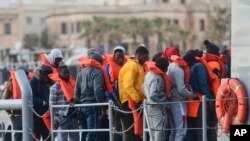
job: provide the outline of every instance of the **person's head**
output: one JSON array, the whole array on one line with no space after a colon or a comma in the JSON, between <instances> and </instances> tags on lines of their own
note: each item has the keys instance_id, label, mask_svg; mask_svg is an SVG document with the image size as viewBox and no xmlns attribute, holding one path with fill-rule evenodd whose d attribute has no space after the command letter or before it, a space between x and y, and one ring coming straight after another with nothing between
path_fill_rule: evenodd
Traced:
<instances>
[{"instance_id":1,"label":"person's head","mask_svg":"<svg viewBox=\"0 0 250 141\"><path fill-rule=\"evenodd\" d=\"M69 81L70 77L70 72L68 67L62 60L59 64L59 77L63 80L67 82Z\"/></svg>"},{"instance_id":2,"label":"person's head","mask_svg":"<svg viewBox=\"0 0 250 141\"><path fill-rule=\"evenodd\" d=\"M51 80L50 79L48 75L53 73L53 71L51 67L47 65L42 65L41 67L40 65L39 72L39 76L40 80L46 83L47 83Z\"/></svg>"},{"instance_id":3,"label":"person's head","mask_svg":"<svg viewBox=\"0 0 250 141\"><path fill-rule=\"evenodd\" d=\"M190 67L191 67L197 62L194 54L190 51L189 51L186 53L185 54L183 57L183 58L188 65Z\"/></svg>"},{"instance_id":4,"label":"person's head","mask_svg":"<svg viewBox=\"0 0 250 141\"><path fill-rule=\"evenodd\" d=\"M59 62L63 60L63 56L61 50L57 49L52 49L52 50L49 55L51 59L53 64L58 68L59 64Z\"/></svg>"},{"instance_id":5,"label":"person's head","mask_svg":"<svg viewBox=\"0 0 250 141\"><path fill-rule=\"evenodd\" d=\"M167 47L163 53L162 53L161 57L168 58L172 56L173 55L181 56L180 55L179 50L177 48L171 47Z\"/></svg>"},{"instance_id":6,"label":"person's head","mask_svg":"<svg viewBox=\"0 0 250 141\"><path fill-rule=\"evenodd\" d=\"M93 53L102 55L102 51L99 49L95 48L91 48L87 51L87 55L90 59L90 55L93 54Z\"/></svg>"},{"instance_id":7,"label":"person's head","mask_svg":"<svg viewBox=\"0 0 250 141\"><path fill-rule=\"evenodd\" d=\"M206 41L205 39L204 44L206 47L206 52L211 54L219 56L220 54L219 53L219 49L216 45L212 43L207 40Z\"/></svg>"},{"instance_id":8,"label":"person's head","mask_svg":"<svg viewBox=\"0 0 250 141\"><path fill-rule=\"evenodd\" d=\"M92 59L96 60L97 61L102 65L103 65L103 60L102 55L101 55L97 53L91 53L90 55L89 53L89 58Z\"/></svg>"},{"instance_id":9,"label":"person's head","mask_svg":"<svg viewBox=\"0 0 250 141\"><path fill-rule=\"evenodd\" d=\"M147 60L148 62L149 56L149 52L147 48L145 46L141 45L136 49L135 55L136 59L138 59L139 62L142 66Z\"/></svg>"},{"instance_id":10,"label":"person's head","mask_svg":"<svg viewBox=\"0 0 250 141\"><path fill-rule=\"evenodd\" d=\"M29 72L27 67L22 65L23 66L19 66L16 70L23 70L28 77L28 74Z\"/></svg>"},{"instance_id":11,"label":"person's head","mask_svg":"<svg viewBox=\"0 0 250 141\"><path fill-rule=\"evenodd\" d=\"M158 57L157 59L156 57L155 63L156 67L158 67L161 71L166 72L167 72L169 64L166 58L162 57Z\"/></svg>"},{"instance_id":12,"label":"person's head","mask_svg":"<svg viewBox=\"0 0 250 141\"><path fill-rule=\"evenodd\" d=\"M125 58L125 48L121 46L116 46L113 51L113 56L115 63L116 63L121 66L124 64Z\"/></svg>"},{"instance_id":13,"label":"person's head","mask_svg":"<svg viewBox=\"0 0 250 141\"><path fill-rule=\"evenodd\" d=\"M199 50L200 49L196 49L194 50L195 54L196 57L200 57L200 59L203 55L203 51Z\"/></svg>"},{"instance_id":14,"label":"person's head","mask_svg":"<svg viewBox=\"0 0 250 141\"><path fill-rule=\"evenodd\" d=\"M157 53L153 56L152 61L154 61L155 62L157 58L161 57L162 53L163 52L158 52L160 53Z\"/></svg>"}]
</instances>

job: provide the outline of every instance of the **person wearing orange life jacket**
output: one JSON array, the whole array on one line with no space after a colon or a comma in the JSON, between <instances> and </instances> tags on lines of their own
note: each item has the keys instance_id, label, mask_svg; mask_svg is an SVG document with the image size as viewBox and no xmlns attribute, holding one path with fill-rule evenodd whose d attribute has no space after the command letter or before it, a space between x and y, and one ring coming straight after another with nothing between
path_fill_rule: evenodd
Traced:
<instances>
[{"instance_id":1,"label":"person wearing orange life jacket","mask_svg":"<svg viewBox=\"0 0 250 141\"><path fill-rule=\"evenodd\" d=\"M200 100L202 99L202 95L206 95L206 98L211 99L213 99L213 95L211 93L209 89L208 77L209 77L204 65L203 64L198 62L196 59L194 52L190 49L183 57L183 58L191 69L190 70L191 75L190 80L190 85L194 93L199 99ZM201 128L202 126L202 111L201 102L190 99L193 102L188 102L187 105L187 127L190 128ZM202 141L202 130L192 130L188 129L186 136L185 141Z\"/></svg>"},{"instance_id":2,"label":"person wearing orange life jacket","mask_svg":"<svg viewBox=\"0 0 250 141\"><path fill-rule=\"evenodd\" d=\"M32 90L33 96L33 108L35 112L41 116L43 116L49 109L49 101L50 85L52 82L53 81L49 78L49 74L52 74L53 72L52 68L50 66L46 65L41 65L40 67L36 69L34 75L30 81L30 85ZM49 136L49 131L44 122L42 118L41 118L35 114L33 114L33 120L34 130L33 130L35 135L38 140L43 139L48 139L45 141L49 141L51 140Z\"/></svg>"},{"instance_id":3,"label":"person wearing orange life jacket","mask_svg":"<svg viewBox=\"0 0 250 141\"><path fill-rule=\"evenodd\" d=\"M225 77L226 73L223 61L220 58L219 49L216 45L212 43L205 39L204 44L206 47L206 52L201 59L201 63L203 63L208 73L209 77L209 83L210 91L215 99L217 92L220 85L221 78ZM208 121L208 125L211 129L208 130L208 140L211 141L216 141L217 139L217 129L216 129L218 121L216 116L215 107L215 101L209 101L208 104L208 116L209 114Z\"/></svg>"},{"instance_id":4,"label":"person wearing orange life jacket","mask_svg":"<svg viewBox=\"0 0 250 141\"><path fill-rule=\"evenodd\" d=\"M148 66L149 70L146 75L145 78L143 85L143 93L144 91L146 97L149 104L164 103L168 102L167 97L170 93L170 86L171 88L170 80L167 75L166 73L168 68L168 61L165 59L167 58L159 57L155 60L155 64L152 64L152 63ZM156 130L157 131L152 131L153 133L150 137L150 141L166 141L166 138L165 131L161 129L163 129L167 126L164 124L168 122L166 121L167 111L166 113L167 105L149 105L145 108L147 108L147 112L149 116L149 120L151 124L152 125L148 125Z\"/></svg>"},{"instance_id":5,"label":"person wearing orange life jacket","mask_svg":"<svg viewBox=\"0 0 250 141\"><path fill-rule=\"evenodd\" d=\"M189 98L192 98L196 95L193 95L192 91L188 85L189 84L190 74L189 68L186 63L180 56L178 49L169 47L171 48L165 48L167 49L163 52L162 56L166 58L171 62L169 66L168 71L167 73L171 81L172 94L172 98L169 100L172 102L176 102L169 105L173 118L173 123L175 124L175 128L179 130L172 130L170 134L169 140L172 141L183 141L186 135L187 130L186 128L187 126L186 119L187 103L182 101L186 101L188 97Z\"/></svg>"},{"instance_id":6,"label":"person wearing orange life jacket","mask_svg":"<svg viewBox=\"0 0 250 141\"><path fill-rule=\"evenodd\" d=\"M78 103L82 104L93 103L101 103L105 102L105 96L104 91L105 93L105 87L111 94L112 92L112 87L105 72L102 67L103 58L100 54L93 52L89 52L88 56L89 57L79 61L84 66L82 70L78 73L75 87L74 92L75 96L74 103L78 104ZM93 106L89 106L91 107L81 107L80 110L82 114L84 119L86 120L86 124L85 125L87 129L98 129L100 125L100 113L102 109L102 116L105 116L106 109L103 107ZM88 132L86 137L86 141L97 141L99 140L97 132Z\"/></svg>"},{"instance_id":7,"label":"person wearing orange life jacket","mask_svg":"<svg viewBox=\"0 0 250 141\"><path fill-rule=\"evenodd\" d=\"M16 99L21 99L21 92L20 88L16 79L15 72L16 71L12 70L10 72L10 78L7 84L7 85L4 90L2 97L2 99L11 99L9 98ZM10 118L13 125L13 130L22 130L22 115L21 110L9 110L5 111L10 115ZM17 141L21 141L22 139L22 133L15 133L14 136L14 140ZM24 70L28 78L29 79L30 79L29 76L28 68L24 66L21 66L16 69L18 70Z\"/></svg>"},{"instance_id":8,"label":"person wearing orange life jacket","mask_svg":"<svg viewBox=\"0 0 250 141\"><path fill-rule=\"evenodd\" d=\"M115 105L121 108L120 99L119 101L118 83L118 76L119 72L123 65L126 61L125 54L125 48L121 46L116 46L113 50L113 56L109 58L107 65L105 66L105 70L111 83L113 87L113 93L109 93L108 91L105 92L106 98L113 101ZM121 114L117 111L113 111L113 122L114 130L116 131L120 131L121 129L121 124L120 120L121 118ZM118 141L121 137L117 134L114 134L113 139L114 140Z\"/></svg>"},{"instance_id":9,"label":"person wearing orange life jacket","mask_svg":"<svg viewBox=\"0 0 250 141\"><path fill-rule=\"evenodd\" d=\"M51 77L55 82L55 83L50 89L50 95L49 104L52 105L66 105L70 104L74 102L74 95L75 79L71 76L67 65L62 61L59 64L58 70L59 74L55 74ZM77 109L76 109L72 107L65 107L61 108L54 108L53 111L55 128L59 127L57 129L62 130L77 129L78 127L77 113ZM77 132L72 132L66 133L68 132L64 132L62 133L58 133L58 140L63 141L68 141L68 135L70 139L74 141L78 141L79 139L79 133Z\"/></svg>"},{"instance_id":10,"label":"person wearing orange life jacket","mask_svg":"<svg viewBox=\"0 0 250 141\"><path fill-rule=\"evenodd\" d=\"M122 109L126 111L129 111L137 109L141 104L145 97L142 91L142 86L144 79L144 72L143 65L148 59L149 52L147 48L143 45L140 45L136 50L135 55L135 59L129 59L120 70L118 78L119 94L120 101L122 105ZM138 112L133 112L133 115L129 114L126 114L122 113L122 117L121 121L122 127L122 131L126 130L135 122L135 126L127 132L123 132L123 141L134 141L141 140L140 136L142 135L142 118L140 117L138 118L139 115ZM139 119L137 121L133 121L137 119Z\"/></svg>"},{"instance_id":11,"label":"person wearing orange life jacket","mask_svg":"<svg viewBox=\"0 0 250 141\"><path fill-rule=\"evenodd\" d=\"M52 66L53 72L54 73L58 73L58 70L59 62L63 60L63 55L60 49L54 48L56 49L52 49L49 55L45 54L40 54L40 59L41 57L42 64L49 65L51 68Z\"/></svg>"}]
</instances>

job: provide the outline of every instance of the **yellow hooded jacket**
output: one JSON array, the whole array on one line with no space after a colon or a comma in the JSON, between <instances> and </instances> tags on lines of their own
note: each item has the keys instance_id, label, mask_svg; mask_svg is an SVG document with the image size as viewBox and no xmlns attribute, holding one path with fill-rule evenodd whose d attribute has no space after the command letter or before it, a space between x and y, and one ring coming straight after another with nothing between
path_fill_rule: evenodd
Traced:
<instances>
[{"instance_id":1,"label":"yellow hooded jacket","mask_svg":"<svg viewBox=\"0 0 250 141\"><path fill-rule=\"evenodd\" d=\"M119 97L122 104L128 101L128 95L134 102L139 103L137 102L142 102L145 97L143 93L142 92L142 85L144 81L144 75L145 77L143 66L140 64L139 64L138 60L135 60L129 59L126 64L122 67L119 73L118 81L119 89Z\"/></svg>"}]
</instances>

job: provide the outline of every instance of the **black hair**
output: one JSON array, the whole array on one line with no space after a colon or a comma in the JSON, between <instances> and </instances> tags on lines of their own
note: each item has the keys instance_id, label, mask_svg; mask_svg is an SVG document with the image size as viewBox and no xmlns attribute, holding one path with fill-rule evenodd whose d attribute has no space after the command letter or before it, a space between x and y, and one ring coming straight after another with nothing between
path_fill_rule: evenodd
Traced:
<instances>
[{"instance_id":1,"label":"black hair","mask_svg":"<svg viewBox=\"0 0 250 141\"><path fill-rule=\"evenodd\" d=\"M205 39L204 44L206 46L206 50L207 52L208 53L219 56L219 48L214 44L207 40L206 41Z\"/></svg>"},{"instance_id":2,"label":"black hair","mask_svg":"<svg viewBox=\"0 0 250 141\"><path fill-rule=\"evenodd\" d=\"M197 62L194 54L193 53L188 51L186 54L185 52L185 56L184 54L183 58L186 62L188 65L188 66L192 67L191 66Z\"/></svg>"},{"instance_id":3,"label":"black hair","mask_svg":"<svg viewBox=\"0 0 250 141\"><path fill-rule=\"evenodd\" d=\"M53 73L53 71L51 67L47 65L44 65L44 64L40 66L40 74L47 75Z\"/></svg>"},{"instance_id":4,"label":"black hair","mask_svg":"<svg viewBox=\"0 0 250 141\"><path fill-rule=\"evenodd\" d=\"M147 48L142 46L139 46L136 50L135 54L137 55L138 54L149 54L149 52Z\"/></svg>"},{"instance_id":5,"label":"black hair","mask_svg":"<svg viewBox=\"0 0 250 141\"><path fill-rule=\"evenodd\" d=\"M203 55L203 51L202 51L198 49L193 50L195 51L195 56L198 57L202 57Z\"/></svg>"},{"instance_id":6,"label":"black hair","mask_svg":"<svg viewBox=\"0 0 250 141\"><path fill-rule=\"evenodd\" d=\"M220 53L223 55L228 55L229 54L229 50L224 50Z\"/></svg>"},{"instance_id":7,"label":"black hair","mask_svg":"<svg viewBox=\"0 0 250 141\"><path fill-rule=\"evenodd\" d=\"M152 61L154 61L155 62L157 58L161 57L162 53L163 52L158 52L160 53L157 53L153 56Z\"/></svg>"},{"instance_id":8,"label":"black hair","mask_svg":"<svg viewBox=\"0 0 250 141\"><path fill-rule=\"evenodd\" d=\"M168 60L166 58L162 57L158 57L157 59L156 57L155 64L158 68L167 68L169 65Z\"/></svg>"}]
</instances>

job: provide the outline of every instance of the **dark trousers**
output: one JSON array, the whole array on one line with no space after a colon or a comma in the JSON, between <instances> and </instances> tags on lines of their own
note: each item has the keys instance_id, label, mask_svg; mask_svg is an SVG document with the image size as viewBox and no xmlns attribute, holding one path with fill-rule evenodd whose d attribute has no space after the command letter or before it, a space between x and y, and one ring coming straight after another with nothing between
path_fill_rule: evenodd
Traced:
<instances>
[{"instance_id":1,"label":"dark trousers","mask_svg":"<svg viewBox=\"0 0 250 141\"><path fill-rule=\"evenodd\" d=\"M21 132L22 128L22 117L18 115L19 116L14 116L12 120L13 128L13 130L20 130ZM14 133L14 140L17 141L22 141L22 133Z\"/></svg>"},{"instance_id":2,"label":"dark trousers","mask_svg":"<svg viewBox=\"0 0 250 141\"><path fill-rule=\"evenodd\" d=\"M113 111L113 120L112 118L113 122L114 130L117 131L121 131L122 130L121 121L121 113L117 111ZM113 134L113 140L116 141L122 141L122 136L119 134Z\"/></svg>"},{"instance_id":3,"label":"dark trousers","mask_svg":"<svg viewBox=\"0 0 250 141\"><path fill-rule=\"evenodd\" d=\"M85 125L84 123L84 128L91 129L99 129L100 123L100 109L97 107L93 107L89 106L91 107L83 107L81 108L81 112L83 116L84 119L86 119ZM86 136L86 141L98 141L98 132L88 132Z\"/></svg>"},{"instance_id":4,"label":"dark trousers","mask_svg":"<svg viewBox=\"0 0 250 141\"><path fill-rule=\"evenodd\" d=\"M207 133L208 137L207 135L208 139L206 140L211 141L217 141L217 132L218 120L216 115L215 102L216 101L212 101L211 103L211 100L208 104L207 117L207 123L208 129Z\"/></svg>"},{"instance_id":5,"label":"dark trousers","mask_svg":"<svg viewBox=\"0 0 250 141\"><path fill-rule=\"evenodd\" d=\"M35 114L34 116L34 123L33 121L34 125L33 123L34 129L34 131L36 138L40 139L42 137L43 140L48 139L45 141L49 141L52 139L50 138L47 139L47 137L48 137L50 133L48 129L42 119L43 118L37 117Z\"/></svg>"},{"instance_id":6,"label":"dark trousers","mask_svg":"<svg viewBox=\"0 0 250 141\"><path fill-rule=\"evenodd\" d=\"M121 121L122 131L124 131L128 129L134 122L133 115L131 114L127 114L121 113ZM133 127L127 132L123 133L123 141L141 141L142 139L138 136L134 134L134 127ZM125 111L131 111L129 107L128 108L128 103L126 102L122 104L122 109Z\"/></svg>"},{"instance_id":7,"label":"dark trousers","mask_svg":"<svg viewBox=\"0 0 250 141\"><path fill-rule=\"evenodd\" d=\"M202 128L202 107L200 103L200 106L198 110L197 117L187 117L187 128ZM203 137L202 139L202 129L188 129L187 132L185 139L185 141L202 141Z\"/></svg>"}]
</instances>

